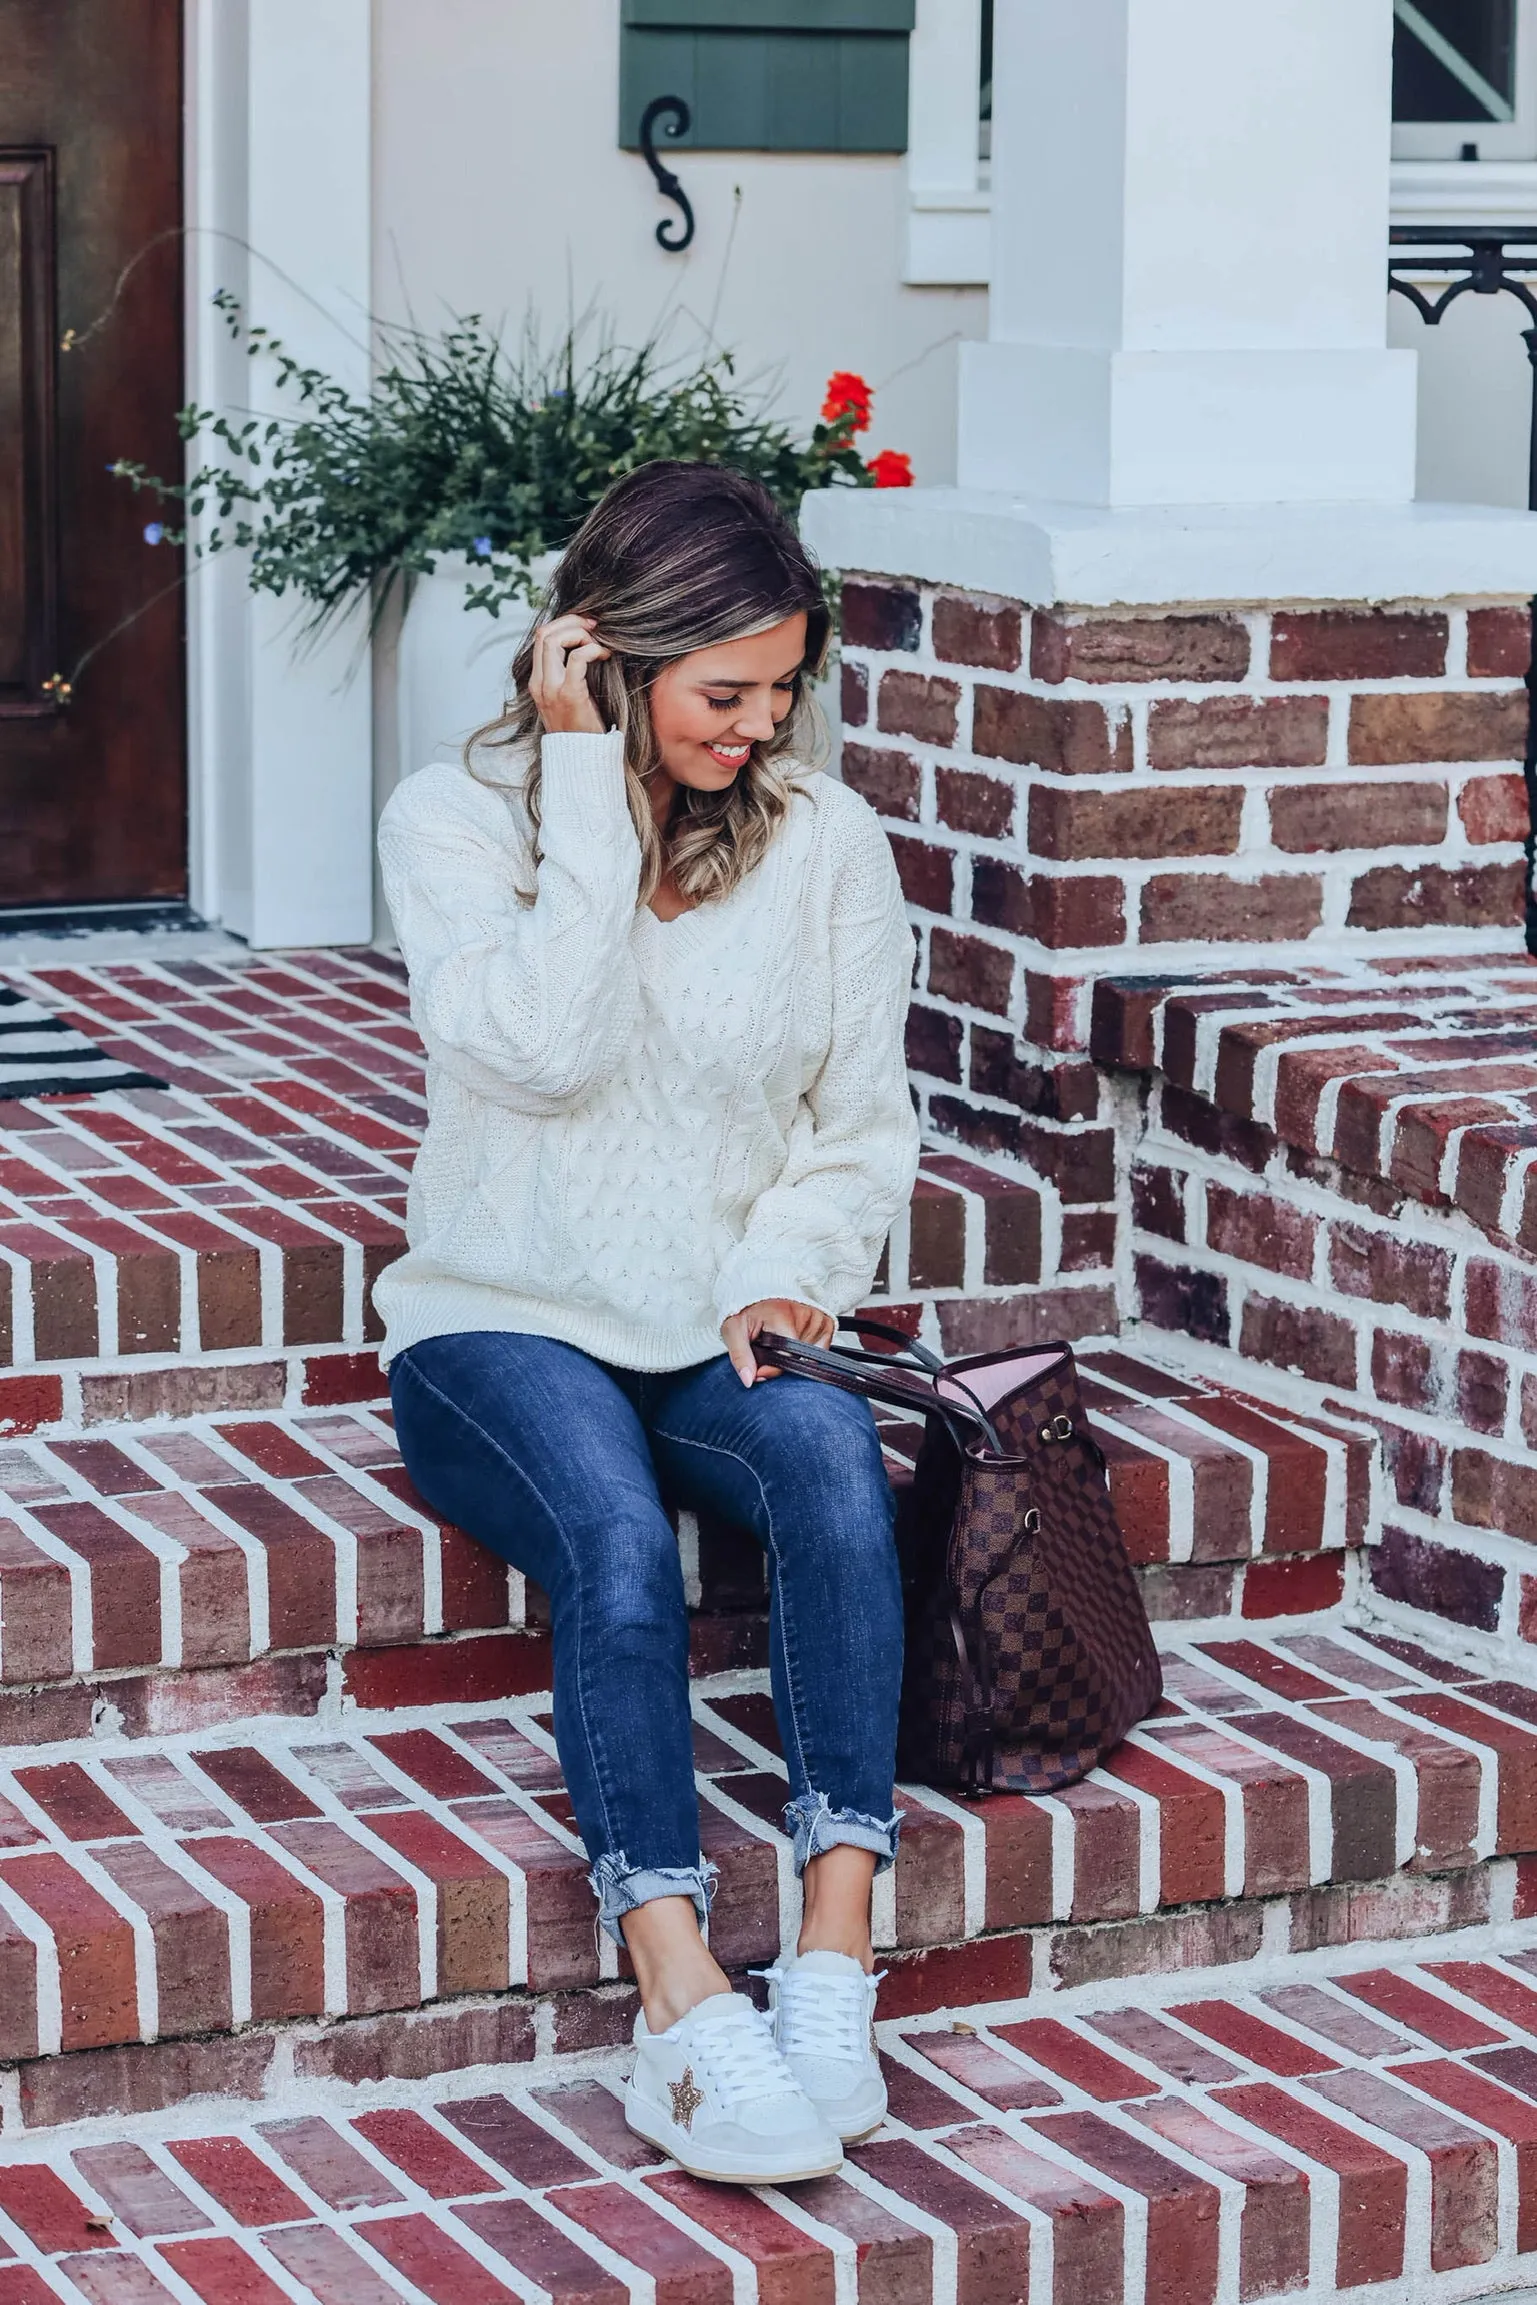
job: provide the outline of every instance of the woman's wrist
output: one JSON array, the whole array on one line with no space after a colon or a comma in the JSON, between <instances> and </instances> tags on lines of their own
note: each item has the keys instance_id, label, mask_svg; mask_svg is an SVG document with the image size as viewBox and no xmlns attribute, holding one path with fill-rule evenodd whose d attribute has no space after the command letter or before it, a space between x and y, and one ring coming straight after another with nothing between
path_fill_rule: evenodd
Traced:
<instances>
[{"instance_id":1,"label":"woman's wrist","mask_svg":"<svg viewBox=\"0 0 1537 2305\"><path fill-rule=\"evenodd\" d=\"M835 1317L801 1300L786 1298L755 1300L723 1320L720 1330L731 1362L745 1386L778 1375L776 1369L758 1366L753 1349L753 1338L766 1332L789 1336L799 1342L826 1345L836 1333Z\"/></svg>"}]
</instances>

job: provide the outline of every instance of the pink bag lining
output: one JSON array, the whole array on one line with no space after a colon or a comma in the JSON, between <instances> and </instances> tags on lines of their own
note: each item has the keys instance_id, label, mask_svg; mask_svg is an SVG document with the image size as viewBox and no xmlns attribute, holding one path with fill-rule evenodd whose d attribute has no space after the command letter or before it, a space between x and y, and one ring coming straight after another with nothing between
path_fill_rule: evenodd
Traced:
<instances>
[{"instance_id":1,"label":"pink bag lining","mask_svg":"<svg viewBox=\"0 0 1537 2305\"><path fill-rule=\"evenodd\" d=\"M1060 1352L1045 1351L1004 1358L987 1366L970 1370L961 1375L948 1373L935 1379L934 1389L938 1397L955 1401L962 1406L975 1401L986 1413L1002 1399L1035 1376L1060 1360Z\"/></svg>"}]
</instances>

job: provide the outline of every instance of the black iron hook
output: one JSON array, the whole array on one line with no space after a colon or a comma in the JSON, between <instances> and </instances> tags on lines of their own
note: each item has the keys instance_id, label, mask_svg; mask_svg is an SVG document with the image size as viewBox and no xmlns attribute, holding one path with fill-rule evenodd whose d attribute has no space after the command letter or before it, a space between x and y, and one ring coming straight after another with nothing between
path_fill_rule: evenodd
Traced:
<instances>
[{"instance_id":1,"label":"black iron hook","mask_svg":"<svg viewBox=\"0 0 1537 2305\"><path fill-rule=\"evenodd\" d=\"M658 158L654 141L655 123L666 115L671 119L665 133L674 140L689 132L692 113L684 100L674 95L663 95L648 102L639 125L639 146L662 196L676 203L681 213L681 230L677 219L667 218L656 226L656 240L669 253L681 253L690 246L696 229L692 206L677 176Z\"/></svg>"}]
</instances>

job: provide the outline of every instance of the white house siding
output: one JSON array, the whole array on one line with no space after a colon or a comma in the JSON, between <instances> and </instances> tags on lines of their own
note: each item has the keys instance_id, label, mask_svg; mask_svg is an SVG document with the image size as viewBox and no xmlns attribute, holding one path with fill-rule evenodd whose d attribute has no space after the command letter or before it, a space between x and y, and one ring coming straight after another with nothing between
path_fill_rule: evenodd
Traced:
<instances>
[{"instance_id":1,"label":"white house siding","mask_svg":"<svg viewBox=\"0 0 1537 2305\"><path fill-rule=\"evenodd\" d=\"M954 479L956 336L986 333L986 291L900 284L906 226L905 163L901 157L687 152L673 156L698 218L694 246L681 258L656 246L655 225L676 211L661 201L641 157L617 147L619 0L375 0L374 297L380 314L435 323L446 313L472 311L516 323L529 305L554 329L570 307L601 306L627 341L644 337L672 307L680 349L709 321L747 374L781 372L780 412L802 426L814 418L828 373L839 367L860 371L879 389L871 445L908 450L921 483Z\"/></svg>"}]
</instances>

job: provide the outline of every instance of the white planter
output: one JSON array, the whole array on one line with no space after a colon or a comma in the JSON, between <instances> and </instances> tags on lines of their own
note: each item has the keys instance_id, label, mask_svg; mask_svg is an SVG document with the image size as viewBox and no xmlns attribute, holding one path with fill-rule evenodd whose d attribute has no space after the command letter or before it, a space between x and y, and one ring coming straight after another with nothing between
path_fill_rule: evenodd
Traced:
<instances>
[{"instance_id":1,"label":"white planter","mask_svg":"<svg viewBox=\"0 0 1537 2305\"><path fill-rule=\"evenodd\" d=\"M512 660L528 628L531 613L520 600L505 604L498 616L464 608L466 591L484 572L458 555L441 559L432 575L417 579L398 643L397 680L398 774L404 776L435 760L456 761L469 734L501 713ZM542 584L556 562L553 554L534 566L535 583Z\"/></svg>"}]
</instances>

